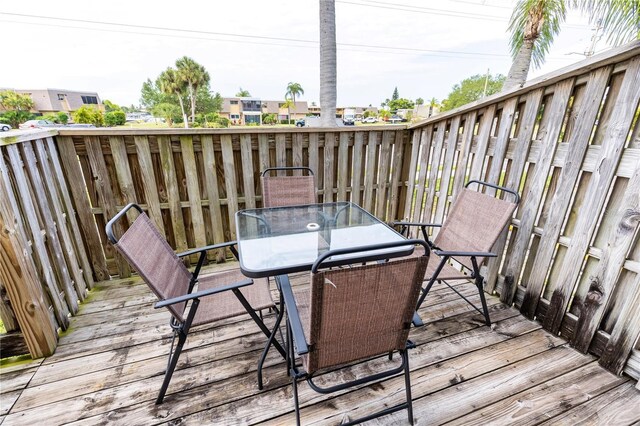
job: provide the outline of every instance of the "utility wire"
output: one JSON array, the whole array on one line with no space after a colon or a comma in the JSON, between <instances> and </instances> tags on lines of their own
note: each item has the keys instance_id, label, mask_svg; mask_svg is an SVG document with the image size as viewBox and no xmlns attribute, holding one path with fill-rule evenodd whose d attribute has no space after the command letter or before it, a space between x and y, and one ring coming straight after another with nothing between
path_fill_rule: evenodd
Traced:
<instances>
[{"instance_id":1,"label":"utility wire","mask_svg":"<svg viewBox=\"0 0 640 426\"><path fill-rule=\"evenodd\" d=\"M183 33L213 35L251 39L282 41L298 43L304 43L308 45L247 41L227 39L219 39L207 37L181 36L170 34L128 31L100 28L83 27L45 23L14 21L7 20L3 21L31 25L96 31L116 33L146 35L203 40L265 45L316 48L319 42L315 40L264 36L232 33L228 33L165 27L118 23L114 22L54 17L38 15L0 12L3 15L59 21L83 23L93 25L120 26L129 28L150 29ZM484 52L471 52L415 48L351 43L335 43L339 46L372 49L383 49L382 53L394 53L405 52L424 53L430 56L450 58L482 57L506 58L510 55ZM368 50L340 49L347 51L358 51L368 53L373 51ZM548 58L546 59L566 60L566 58Z\"/></svg>"}]
</instances>

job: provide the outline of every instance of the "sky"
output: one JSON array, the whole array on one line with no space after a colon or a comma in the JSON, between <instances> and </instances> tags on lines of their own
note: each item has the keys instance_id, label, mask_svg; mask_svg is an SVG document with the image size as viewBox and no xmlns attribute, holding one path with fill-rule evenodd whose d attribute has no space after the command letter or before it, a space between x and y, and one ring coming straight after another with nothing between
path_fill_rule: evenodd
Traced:
<instances>
[{"instance_id":1,"label":"sky","mask_svg":"<svg viewBox=\"0 0 640 426\"><path fill-rule=\"evenodd\" d=\"M5 0L0 3L0 38L3 42L0 72L0 87L20 89L39 89L50 88L98 92L101 98L123 105L138 105L142 83L149 77L153 80L179 57L188 56L205 66L211 76L211 89L225 97L234 96L241 87L262 100L282 100L288 82L297 82L305 89L301 100L319 103L319 0L246 0L239 2L182 0L178 2L115 0L104 1L68 0L53 2L49 0L11 1ZM337 68L338 106L378 106L398 88L400 97L443 100L456 82L475 74L507 74L510 64L507 27L514 0L336 0ZM591 44L593 29L579 12L570 12L560 35L556 38L543 67L530 73L532 78L580 61ZM596 53L609 48L602 38L596 45Z\"/></svg>"}]
</instances>

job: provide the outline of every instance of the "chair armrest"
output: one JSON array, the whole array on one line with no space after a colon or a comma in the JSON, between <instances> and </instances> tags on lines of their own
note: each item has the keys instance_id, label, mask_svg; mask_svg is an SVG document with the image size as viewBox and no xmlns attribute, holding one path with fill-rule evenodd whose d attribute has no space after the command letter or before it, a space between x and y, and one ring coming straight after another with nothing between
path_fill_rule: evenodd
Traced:
<instances>
[{"instance_id":1,"label":"chair armrest","mask_svg":"<svg viewBox=\"0 0 640 426\"><path fill-rule=\"evenodd\" d=\"M189 256L195 254L212 250L224 248L238 244L236 241L231 241L229 242L221 243L202 247L190 250L177 254L178 257L182 257Z\"/></svg>"},{"instance_id":2,"label":"chair armrest","mask_svg":"<svg viewBox=\"0 0 640 426\"><path fill-rule=\"evenodd\" d=\"M237 282L224 286L216 288L212 288L180 296L173 298L160 301L155 304L154 308L159 308L169 306L177 303L181 303L207 296L247 286L253 284L253 279L246 279L241 281Z\"/></svg>"},{"instance_id":3,"label":"chair armrest","mask_svg":"<svg viewBox=\"0 0 640 426\"><path fill-rule=\"evenodd\" d=\"M454 251L450 251L435 249L433 252L439 256L460 257L497 257L496 253L486 252L476 252Z\"/></svg>"},{"instance_id":4,"label":"chair armrest","mask_svg":"<svg viewBox=\"0 0 640 426\"><path fill-rule=\"evenodd\" d=\"M390 224L393 226L405 226L409 227L410 226L431 227L442 227L442 224L423 223L415 222L395 221Z\"/></svg>"},{"instance_id":5,"label":"chair armrest","mask_svg":"<svg viewBox=\"0 0 640 426\"><path fill-rule=\"evenodd\" d=\"M280 287L284 301L288 320L291 327L294 346L298 355L302 355L308 353L309 349L305 338L301 321L289 279L287 276L279 276Z\"/></svg>"}]
</instances>

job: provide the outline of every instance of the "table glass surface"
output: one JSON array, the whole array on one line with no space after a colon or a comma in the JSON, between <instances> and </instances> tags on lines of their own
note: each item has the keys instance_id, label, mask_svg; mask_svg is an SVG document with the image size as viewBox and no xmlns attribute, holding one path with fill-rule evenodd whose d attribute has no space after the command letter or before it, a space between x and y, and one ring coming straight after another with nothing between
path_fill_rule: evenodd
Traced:
<instances>
[{"instance_id":1,"label":"table glass surface","mask_svg":"<svg viewBox=\"0 0 640 426\"><path fill-rule=\"evenodd\" d=\"M241 268L245 275L252 277L268 276L310 270L318 256L330 250L353 248L402 241L404 237L357 205L347 202L242 210L237 212L236 217L237 236ZM406 253L413 247L401 247L368 251L366 255L391 257ZM363 255L359 253L331 257L332 262Z\"/></svg>"}]
</instances>

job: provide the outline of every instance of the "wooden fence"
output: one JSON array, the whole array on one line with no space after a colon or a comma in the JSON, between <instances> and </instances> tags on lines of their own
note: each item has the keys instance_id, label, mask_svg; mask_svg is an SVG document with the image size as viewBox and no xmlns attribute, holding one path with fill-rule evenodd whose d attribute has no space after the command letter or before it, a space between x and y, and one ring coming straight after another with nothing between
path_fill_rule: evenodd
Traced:
<instances>
[{"instance_id":1,"label":"wooden fence","mask_svg":"<svg viewBox=\"0 0 640 426\"><path fill-rule=\"evenodd\" d=\"M140 202L176 251L234 239L234 213L239 209L261 206L260 171L270 166L308 166L315 170L319 201L351 200L384 220L404 219L441 223L467 179L482 179L518 190L523 198L511 225L494 248L501 256L484 266L487 292L497 292L505 303L515 303L528 318L537 318L550 331L564 335L578 350L594 352L605 366L618 374L633 351L627 370L637 378L638 359L632 349L640 330L640 246L637 235L640 216L640 127L637 122L640 93L640 43L634 43L528 83L523 89L502 93L411 126L382 126L329 129L280 129L62 130L29 138L0 140L0 196L0 225L5 227L0 242L14 252L1 258L0 276L5 283L30 281L34 295L40 287L40 302L23 309L30 315L16 313L24 306L6 285L13 312L1 303L0 317L15 315L24 334L32 333L22 324L47 320L52 330L65 327L65 320L95 281L130 276L129 265L115 254L104 233L104 223L128 202Z\"/></svg>"},{"instance_id":2,"label":"wooden fence","mask_svg":"<svg viewBox=\"0 0 640 426\"><path fill-rule=\"evenodd\" d=\"M522 89L496 95L410 127L413 140L409 181L414 185L403 209L407 220L440 223L465 181L479 179L517 189L523 196L510 230L504 233L493 250L505 255L488 263L485 273L487 291L499 293L503 302L517 305L526 317L541 321L545 329L567 338L576 349L597 354L602 365L617 373L621 371L640 331L640 246L638 232L640 217L640 129L638 104L640 99L640 43L636 42L527 83Z\"/></svg>"}]
</instances>

